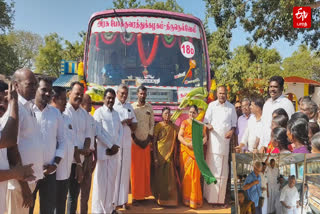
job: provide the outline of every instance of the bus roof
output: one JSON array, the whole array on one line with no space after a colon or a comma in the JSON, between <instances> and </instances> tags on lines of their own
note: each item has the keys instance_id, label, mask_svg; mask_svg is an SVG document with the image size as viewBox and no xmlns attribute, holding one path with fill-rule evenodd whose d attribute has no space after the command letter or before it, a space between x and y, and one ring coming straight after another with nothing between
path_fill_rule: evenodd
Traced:
<instances>
[{"instance_id":1,"label":"bus roof","mask_svg":"<svg viewBox=\"0 0 320 214\"><path fill-rule=\"evenodd\" d=\"M270 161L273 157L279 165L284 165L294 163L304 162L304 154L296 153L292 153L290 154L272 154L269 159ZM264 162L266 159L268 155L265 153L257 154L247 153L243 153L241 154L236 154L236 162L239 163L244 163L251 164L253 160L256 161L260 161ZM313 160L320 160L320 154L316 154L312 153L314 154L306 154L307 162L309 162Z\"/></svg>"},{"instance_id":2,"label":"bus roof","mask_svg":"<svg viewBox=\"0 0 320 214\"><path fill-rule=\"evenodd\" d=\"M114 9L110 10L107 10L95 13L90 17L89 24L94 20L100 17L105 16L111 16L115 14L117 14L121 16L135 16L139 15L165 17L172 18L189 21L193 22L201 26L201 28L203 27L202 23L200 19L194 16L186 14L168 11L161 10L145 9Z\"/></svg>"}]
</instances>

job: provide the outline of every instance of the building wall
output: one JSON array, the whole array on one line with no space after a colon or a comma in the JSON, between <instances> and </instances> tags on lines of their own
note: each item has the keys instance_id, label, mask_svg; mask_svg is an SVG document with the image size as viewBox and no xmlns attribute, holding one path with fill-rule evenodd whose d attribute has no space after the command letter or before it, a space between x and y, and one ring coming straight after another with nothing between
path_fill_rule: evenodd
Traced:
<instances>
[{"instance_id":1,"label":"building wall","mask_svg":"<svg viewBox=\"0 0 320 214\"><path fill-rule=\"evenodd\" d=\"M302 83L295 83L297 84L291 83L286 83L287 87L285 91L285 94L290 93L292 93L296 95L297 99L299 99L299 98L304 96L304 84Z\"/></svg>"}]
</instances>

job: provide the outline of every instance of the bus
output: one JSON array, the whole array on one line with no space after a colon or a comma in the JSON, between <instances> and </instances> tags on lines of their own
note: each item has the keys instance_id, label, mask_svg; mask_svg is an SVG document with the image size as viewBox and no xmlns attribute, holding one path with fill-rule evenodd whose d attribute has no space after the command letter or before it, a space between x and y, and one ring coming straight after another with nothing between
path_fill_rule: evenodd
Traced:
<instances>
[{"instance_id":1,"label":"bus","mask_svg":"<svg viewBox=\"0 0 320 214\"><path fill-rule=\"evenodd\" d=\"M308 186L308 191L309 195L308 200L309 213L313 213L320 214L320 154L291 154L276 154L272 155L269 159L275 159L276 166L275 167L279 169L279 175L284 178L285 181L288 181L289 176L294 175L296 179L296 187L299 193L302 194L302 187L305 182ZM232 154L232 168L231 172L232 176L231 182L232 200L232 213L239 213L237 207L239 206L238 197L238 191L242 189L244 181L247 175L251 173L253 169L253 164L257 161L264 162L267 158L267 154L260 154L247 153L243 154ZM301 213L308 213L304 210L300 209ZM302 204L302 197L300 201Z\"/></svg>"},{"instance_id":2,"label":"bus","mask_svg":"<svg viewBox=\"0 0 320 214\"><path fill-rule=\"evenodd\" d=\"M97 85L116 89L119 84L123 83L129 86L128 102L132 102L137 101L136 90L139 85L145 85L148 89L148 94L147 101L153 105L156 121L161 118L161 110L164 105L169 106L172 110L176 110L184 97L193 89L199 87L205 87L208 91L210 84L210 68L206 37L205 31L201 20L193 16L174 12L146 9L121 9L117 10L108 10L95 13L91 16L88 26L84 57L84 80L89 86ZM102 100L97 102L96 104L102 104Z\"/></svg>"}]
</instances>

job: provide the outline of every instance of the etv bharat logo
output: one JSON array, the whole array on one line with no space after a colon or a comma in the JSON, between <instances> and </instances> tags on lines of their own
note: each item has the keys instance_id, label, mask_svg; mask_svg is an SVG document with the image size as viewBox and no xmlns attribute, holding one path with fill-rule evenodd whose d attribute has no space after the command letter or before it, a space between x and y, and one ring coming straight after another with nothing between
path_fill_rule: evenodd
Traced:
<instances>
[{"instance_id":1,"label":"etv bharat logo","mask_svg":"<svg viewBox=\"0 0 320 214\"><path fill-rule=\"evenodd\" d=\"M309 7L293 7L293 27L296 28L310 28L311 26L311 8Z\"/></svg>"}]
</instances>

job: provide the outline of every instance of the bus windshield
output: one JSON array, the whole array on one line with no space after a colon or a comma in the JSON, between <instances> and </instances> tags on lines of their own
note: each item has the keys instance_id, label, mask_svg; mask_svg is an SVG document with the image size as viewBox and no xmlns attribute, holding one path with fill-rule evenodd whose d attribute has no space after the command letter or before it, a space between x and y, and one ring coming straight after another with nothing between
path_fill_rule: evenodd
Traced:
<instances>
[{"instance_id":1,"label":"bus windshield","mask_svg":"<svg viewBox=\"0 0 320 214\"><path fill-rule=\"evenodd\" d=\"M146 86L185 87L199 87L207 84L206 59L203 36L199 26L191 22L159 17L132 16L98 18L92 22L91 30L87 52L87 82L101 85L110 86L118 85L124 83L130 86L137 86L142 84ZM178 99L174 96L169 101L175 102Z\"/></svg>"}]
</instances>

